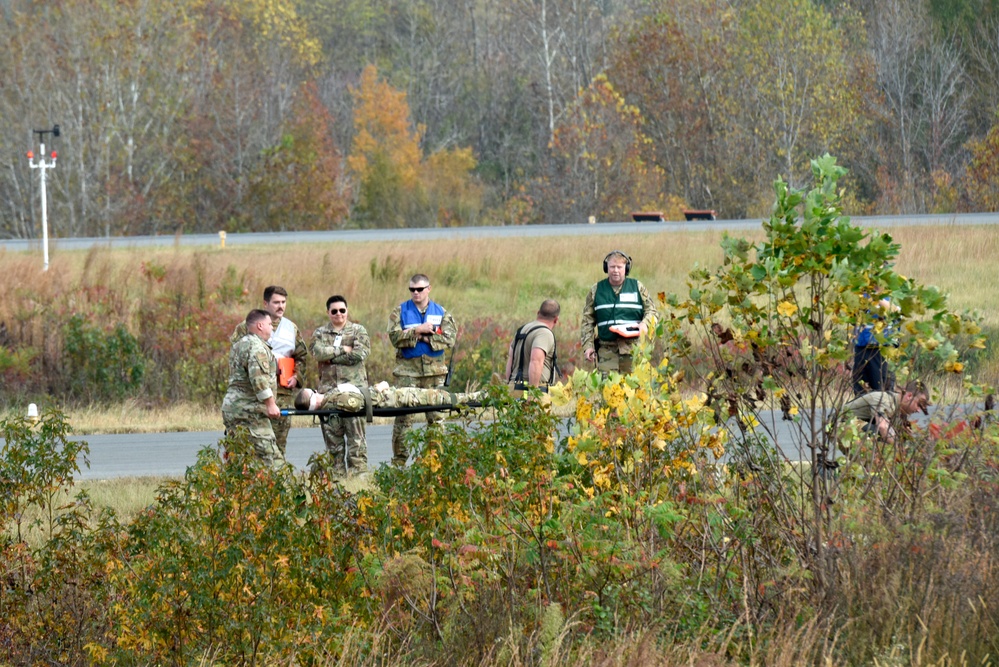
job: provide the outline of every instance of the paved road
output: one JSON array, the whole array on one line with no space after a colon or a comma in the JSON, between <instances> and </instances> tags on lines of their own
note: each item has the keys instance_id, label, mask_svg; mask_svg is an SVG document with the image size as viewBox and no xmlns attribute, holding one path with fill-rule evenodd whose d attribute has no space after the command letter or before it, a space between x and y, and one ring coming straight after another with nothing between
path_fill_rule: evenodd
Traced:
<instances>
[{"instance_id":1,"label":"paved road","mask_svg":"<svg viewBox=\"0 0 999 667\"><path fill-rule=\"evenodd\" d=\"M163 476L182 477L189 466L196 462L198 452L206 446L216 444L222 437L223 431L214 431L144 434L91 435L74 438L88 442L90 450L90 468L82 466L78 479L107 479L132 476ZM294 426L289 433L287 452L288 460L299 469L305 469L310 456L325 449L319 428L307 428ZM391 460L391 425L372 425L367 426L369 461L373 468Z\"/></svg>"},{"instance_id":2,"label":"paved road","mask_svg":"<svg viewBox=\"0 0 999 667\"><path fill-rule=\"evenodd\" d=\"M506 226L348 230L274 233L230 233L226 239L226 246L260 244L432 240L464 238L535 237L669 233L714 230L722 231L751 230L760 228L761 219L653 223L620 222L616 223ZM96 246L109 246L117 248L131 248L155 246L219 246L218 234L192 234L188 235L174 235L98 238L50 238L50 251L58 249L72 250L87 249ZM854 217L854 223L863 226L881 228L900 226L982 225L999 223L999 213ZM0 239L0 249L11 251L38 250L41 243L39 239Z\"/></svg>"},{"instance_id":3,"label":"paved road","mask_svg":"<svg viewBox=\"0 0 999 667\"><path fill-rule=\"evenodd\" d=\"M81 473L77 479L107 479L129 476L183 476L188 466L196 462L197 452L205 446L217 443L223 433L218 431L148 434L127 434L82 436L77 438L88 442L90 449L90 466L86 469L81 463ZM289 433L287 456L290 462L299 469L305 469L311 455L324 450L320 429L294 426ZM391 460L391 425L372 424L367 426L367 434L370 466L374 468ZM780 414L767 412L761 416L768 430L777 433L777 439L787 456L794 459L807 458L807 454L798 450L790 423L781 421Z\"/></svg>"},{"instance_id":4,"label":"paved road","mask_svg":"<svg viewBox=\"0 0 999 667\"><path fill-rule=\"evenodd\" d=\"M81 464L81 472L77 479L107 479L130 476L183 476L187 468L196 462L197 452L206 446L217 443L223 433L218 431L148 434L131 434L82 436L78 438L88 442L90 449L90 465L88 469ZM765 411L758 416L764 431L774 434L782 452L790 460L810 460L810 451L799 446L802 439L799 425L782 420L780 412ZM290 430L287 451L288 460L299 469L304 470L311 455L324 450L320 429L296 426ZM391 460L391 425L370 424L367 428L370 467L374 468ZM948 407L947 420L961 418L965 413L982 409L981 405ZM930 419L918 413L913 419L924 428ZM930 407L931 415L936 408ZM414 428L423 428L419 423ZM558 437L566 435L564 430Z\"/></svg>"}]
</instances>

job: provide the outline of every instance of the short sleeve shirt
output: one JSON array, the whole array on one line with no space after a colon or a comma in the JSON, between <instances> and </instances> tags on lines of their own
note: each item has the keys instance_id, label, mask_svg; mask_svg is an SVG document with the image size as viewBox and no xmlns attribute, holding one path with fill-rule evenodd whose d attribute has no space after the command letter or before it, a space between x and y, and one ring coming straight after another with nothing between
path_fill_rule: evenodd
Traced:
<instances>
[{"instance_id":1,"label":"short sleeve shirt","mask_svg":"<svg viewBox=\"0 0 999 667\"><path fill-rule=\"evenodd\" d=\"M543 349L545 353L545 360L541 380L547 384L552 384L552 369L556 344L554 334L546 325L537 320L524 326L529 332L523 342L522 346L517 346L514 350L513 366L511 370L513 378L517 377L519 368L524 381L527 382L531 353L535 348Z\"/></svg>"}]
</instances>

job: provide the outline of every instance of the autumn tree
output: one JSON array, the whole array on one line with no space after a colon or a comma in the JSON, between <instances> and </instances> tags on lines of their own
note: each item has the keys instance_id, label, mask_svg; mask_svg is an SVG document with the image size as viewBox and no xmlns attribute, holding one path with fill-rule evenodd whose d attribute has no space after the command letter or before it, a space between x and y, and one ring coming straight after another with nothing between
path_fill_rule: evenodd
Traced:
<instances>
[{"instance_id":1,"label":"autumn tree","mask_svg":"<svg viewBox=\"0 0 999 667\"><path fill-rule=\"evenodd\" d=\"M128 3L110 4L84 0L63 0L43 5L27 2L7 3L0 29L7 47L5 57L10 75L0 95L0 110L7 121L43 116L61 124L60 165L50 180L52 231L55 236L124 234L216 230L241 211L250 172L261 149L276 143L298 81L316 61L318 44L306 34L308 27L298 20L293 0L222 2ZM31 211L29 173L4 169L9 180L1 187L16 194L17 207ZM23 156L25 132L18 130L18 156Z\"/></svg>"},{"instance_id":2,"label":"autumn tree","mask_svg":"<svg viewBox=\"0 0 999 667\"><path fill-rule=\"evenodd\" d=\"M350 189L342 169L342 158L333 140L331 131L332 117L329 111L319 100L315 83L310 81L302 86L292 108L287 128L279 144L264 151L260 165L253 175L247 217L251 229L276 230L327 229L341 226L349 213Z\"/></svg>"},{"instance_id":3,"label":"autumn tree","mask_svg":"<svg viewBox=\"0 0 999 667\"><path fill-rule=\"evenodd\" d=\"M567 110L555 131L551 147L553 170L542 187L546 198L546 214L549 221L584 221L592 215L602 219L622 220L633 210L656 206L659 200L658 189L661 173L646 159L649 140L643 133L644 120L636 107L626 104L605 75L598 75L588 87L580 92L574 104Z\"/></svg>"},{"instance_id":4,"label":"autumn tree","mask_svg":"<svg viewBox=\"0 0 999 667\"><path fill-rule=\"evenodd\" d=\"M981 136L992 124L995 112L999 107L999 82L993 74L999 70L999 11L993 11L980 16L971 26L969 39L962 43L968 44L968 75L972 97L970 107L970 113L972 120L971 132Z\"/></svg>"},{"instance_id":5,"label":"autumn tree","mask_svg":"<svg viewBox=\"0 0 999 667\"><path fill-rule=\"evenodd\" d=\"M614 58L608 74L628 103L640 109L645 120L643 131L652 141L650 148L656 166L663 171L663 190L695 207L718 209L721 215L737 217L745 212L747 192L755 187L755 176L744 161L728 153L726 143L731 91L725 84L735 38L736 18L728 3L679 0L655 4L656 13L636 21L613 44Z\"/></svg>"},{"instance_id":6,"label":"autumn tree","mask_svg":"<svg viewBox=\"0 0 999 667\"><path fill-rule=\"evenodd\" d=\"M0 28L4 32L9 75L0 98L0 114L9 121L26 122L17 134L20 143L38 116L60 123L63 133L57 143L48 146L60 150L60 167L50 175L51 232L56 236L121 234L142 232L150 203L159 197L163 186L175 174L174 147L193 93L177 73L184 70L192 43L182 4L112 6L88 0L67 0L41 7L24 4L8 8ZM18 203L30 212L32 203L26 198ZM16 154L23 156L22 145Z\"/></svg>"},{"instance_id":7,"label":"autumn tree","mask_svg":"<svg viewBox=\"0 0 999 667\"><path fill-rule=\"evenodd\" d=\"M351 91L355 99L354 115L355 136L347 162L358 184L357 213L376 226L391 227L466 224L475 220L481 205L481 189L469 177L477 162L469 148L443 149L424 159L420 144L424 128L412 124L406 94L380 79L376 68L371 64L363 70L359 86Z\"/></svg>"},{"instance_id":8,"label":"autumn tree","mask_svg":"<svg viewBox=\"0 0 999 667\"><path fill-rule=\"evenodd\" d=\"M872 56L876 65L882 103L881 148L883 167L880 178L884 211L911 212L926 210L929 196L935 194L929 183L933 172L953 174L959 170L959 151L965 135L970 91L965 84L966 70L956 46L947 38L938 35L921 4L887 0L878 6L871 29Z\"/></svg>"},{"instance_id":9,"label":"autumn tree","mask_svg":"<svg viewBox=\"0 0 999 667\"><path fill-rule=\"evenodd\" d=\"M466 226L476 224L482 207L483 189L480 183L470 175L476 165L476 160L470 147L448 150L441 150L430 155L424 162L422 171L427 193L429 210L435 214L436 223L440 226Z\"/></svg>"},{"instance_id":10,"label":"autumn tree","mask_svg":"<svg viewBox=\"0 0 999 667\"><path fill-rule=\"evenodd\" d=\"M847 171L828 154L811 162L815 186L808 190L793 189L780 177L774 184L776 199L771 216L763 224L763 242L726 237L722 243L724 262L714 270L696 268L689 276L687 293L670 299L662 320L672 346L671 359L684 359L689 380L695 375L704 389L701 399L714 409L717 427L727 436L728 465L749 482L737 490L753 533L769 517L748 568L750 581L781 581L780 561L807 568L809 584L827 593L839 584L833 535L849 532L857 515L847 507L852 500L871 498L883 515L899 522L908 521L929 493L927 479L947 471L931 470L935 442L914 433L894 449L859 432L842 407L853 396L850 363L857 328L870 325L897 375L899 388L911 380L934 381L934 401L941 405L977 400L985 390L964 376L964 360L985 342L976 319L951 310L943 293L896 272L893 266L901 248L888 233L860 229L842 214L840 180ZM809 472L787 485L787 470L794 460L807 461ZM888 330L889 313L880 303L887 297L894 306ZM775 446L779 435L793 452Z\"/></svg>"},{"instance_id":11,"label":"autumn tree","mask_svg":"<svg viewBox=\"0 0 999 667\"><path fill-rule=\"evenodd\" d=\"M864 57L851 55L860 49L856 15L844 10L836 17L810 1L777 0L733 6L729 3L674 0L654 4L657 13L634 23L615 44L615 59L610 72L625 98L644 112L656 162L666 173L665 190L697 207L717 209L724 217L740 217L764 211L769 201L768 182L775 173L804 173L808 155L834 148L848 157L863 158L864 99L870 94L870 78Z\"/></svg>"},{"instance_id":12,"label":"autumn tree","mask_svg":"<svg viewBox=\"0 0 999 667\"><path fill-rule=\"evenodd\" d=\"M375 65L369 65L363 69L359 86L351 91L355 99L354 113L355 136L347 162L359 185L357 208L359 213L379 226L407 227L407 213L415 208L423 198L419 177L421 158L420 140L423 128L413 126L405 93L394 88L379 78Z\"/></svg>"},{"instance_id":13,"label":"autumn tree","mask_svg":"<svg viewBox=\"0 0 999 667\"><path fill-rule=\"evenodd\" d=\"M977 211L999 211L999 122L990 129L985 139L969 141L968 148L971 155L970 161L966 168L963 181L970 208Z\"/></svg>"},{"instance_id":14,"label":"autumn tree","mask_svg":"<svg viewBox=\"0 0 999 667\"><path fill-rule=\"evenodd\" d=\"M739 100L745 107L745 113L739 114L736 140L753 156L763 178L770 178L779 173L786 174L792 188L809 179L809 156L829 151L839 152L849 137L866 132L860 82L852 80L851 59L846 38L829 13L809 0L765 0L744 6L740 17L737 67L729 71L732 85L738 86L738 81L752 83L740 86Z\"/></svg>"},{"instance_id":15,"label":"autumn tree","mask_svg":"<svg viewBox=\"0 0 999 667\"><path fill-rule=\"evenodd\" d=\"M319 58L317 41L309 36L308 25L298 19L296 0L243 0L233 3L204 3L196 6L197 24L200 28L190 67L199 73L194 108L188 119L184 143L177 158L183 162L185 178L177 185L184 190L177 195L193 209L185 222L194 222L203 228L223 229L243 215L249 190L250 175L263 151L279 142L299 81L304 80Z\"/></svg>"}]
</instances>

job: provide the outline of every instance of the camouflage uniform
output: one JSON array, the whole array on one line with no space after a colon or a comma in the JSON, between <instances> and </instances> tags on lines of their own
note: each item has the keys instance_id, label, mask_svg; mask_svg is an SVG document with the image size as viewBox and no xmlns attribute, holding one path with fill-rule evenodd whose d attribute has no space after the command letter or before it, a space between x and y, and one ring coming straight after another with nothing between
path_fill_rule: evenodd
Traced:
<instances>
[{"instance_id":1,"label":"camouflage uniform","mask_svg":"<svg viewBox=\"0 0 999 667\"><path fill-rule=\"evenodd\" d=\"M404 302L391 313L388 330L390 340L397 350L397 363L393 371L397 387L433 388L442 387L447 376L449 360L443 355L435 357L424 355L413 358L404 358L405 350L416 347L419 340L413 329L404 327L402 323L402 309L408 302ZM405 465L409 455L405 442L405 434L412 424L412 415L400 415L395 418L392 437L393 463L399 465ZM434 351L441 350L445 351L454 346L457 336L457 328L453 317L450 312L445 311L440 325L435 333L431 335L429 346ZM443 420L445 415L440 412L431 412L426 415L427 422L432 424ZM431 301L427 307L441 307Z\"/></svg>"},{"instance_id":2,"label":"camouflage uniform","mask_svg":"<svg viewBox=\"0 0 999 667\"><path fill-rule=\"evenodd\" d=\"M451 393L444 389L407 387L393 387L382 381L377 385L369 387L372 407L392 408L399 407L448 406L481 400L485 392L461 393ZM352 386L342 385L325 394L319 409L336 409L354 412L364 411L364 398L360 390Z\"/></svg>"},{"instance_id":3,"label":"camouflage uniform","mask_svg":"<svg viewBox=\"0 0 999 667\"><path fill-rule=\"evenodd\" d=\"M226 432L231 434L239 427L247 428L257 456L268 465L283 464L285 457L277 445L271 421L263 411L263 403L275 395L277 366L276 361L268 345L257 335L248 334L237 340L230 350L228 388L222 404L222 413Z\"/></svg>"},{"instance_id":4,"label":"camouflage uniform","mask_svg":"<svg viewBox=\"0 0 999 667\"><path fill-rule=\"evenodd\" d=\"M296 388L286 388L277 383L276 401L279 408L293 408L294 395L301 388L305 386L305 378L307 358L307 348L296 325L287 318L272 319L275 332L268 344L273 345L280 326L289 326L293 329L294 345L294 351L287 355L275 354L275 356L291 356L295 361ZM273 429L279 450L284 457L286 450L288 433L291 425L291 417L282 417L273 421ZM247 334L245 320L237 326L230 337L230 341L234 343ZM275 365L275 379L277 371Z\"/></svg>"},{"instance_id":5,"label":"camouflage uniform","mask_svg":"<svg viewBox=\"0 0 999 667\"><path fill-rule=\"evenodd\" d=\"M329 323L318 328L313 332L309 350L318 363L319 373L319 391L325 394L344 382L363 387L368 382L364 362L370 352L370 338L364 326L348 321L339 333ZM348 468L353 472L366 472L368 464L364 417L343 418L333 415L321 427L327 450L335 462L334 473L345 474ZM344 346L353 348L348 353L343 350Z\"/></svg>"},{"instance_id":6,"label":"camouflage uniform","mask_svg":"<svg viewBox=\"0 0 999 667\"><path fill-rule=\"evenodd\" d=\"M639 338L620 338L614 341L596 340L597 320L595 306L597 290L601 283L610 283L605 279L594 284L586 297L581 320L581 345L583 350L594 348L597 353L597 368L605 378L610 371L628 374L632 369L631 352ZM643 321L650 329L654 326L656 310L648 289L640 282L636 280L640 300L644 308ZM611 287L616 293L620 293L620 288Z\"/></svg>"}]
</instances>

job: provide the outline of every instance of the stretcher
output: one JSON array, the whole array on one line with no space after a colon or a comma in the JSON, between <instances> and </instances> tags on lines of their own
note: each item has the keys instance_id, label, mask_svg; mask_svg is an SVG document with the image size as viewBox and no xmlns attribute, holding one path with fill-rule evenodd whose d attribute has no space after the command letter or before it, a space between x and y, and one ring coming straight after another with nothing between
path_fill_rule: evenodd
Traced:
<instances>
[{"instance_id":1,"label":"stretcher","mask_svg":"<svg viewBox=\"0 0 999 667\"><path fill-rule=\"evenodd\" d=\"M374 417L393 417L401 415L449 411L458 411L468 408L475 408L482 407L481 402L471 401L459 404L432 406L427 405L396 407L373 407L368 399L365 403L366 411L352 411L338 408L315 410L281 409L281 416L314 416L319 418L322 423L328 422L330 417L354 417L365 416L367 422L371 423Z\"/></svg>"}]
</instances>

